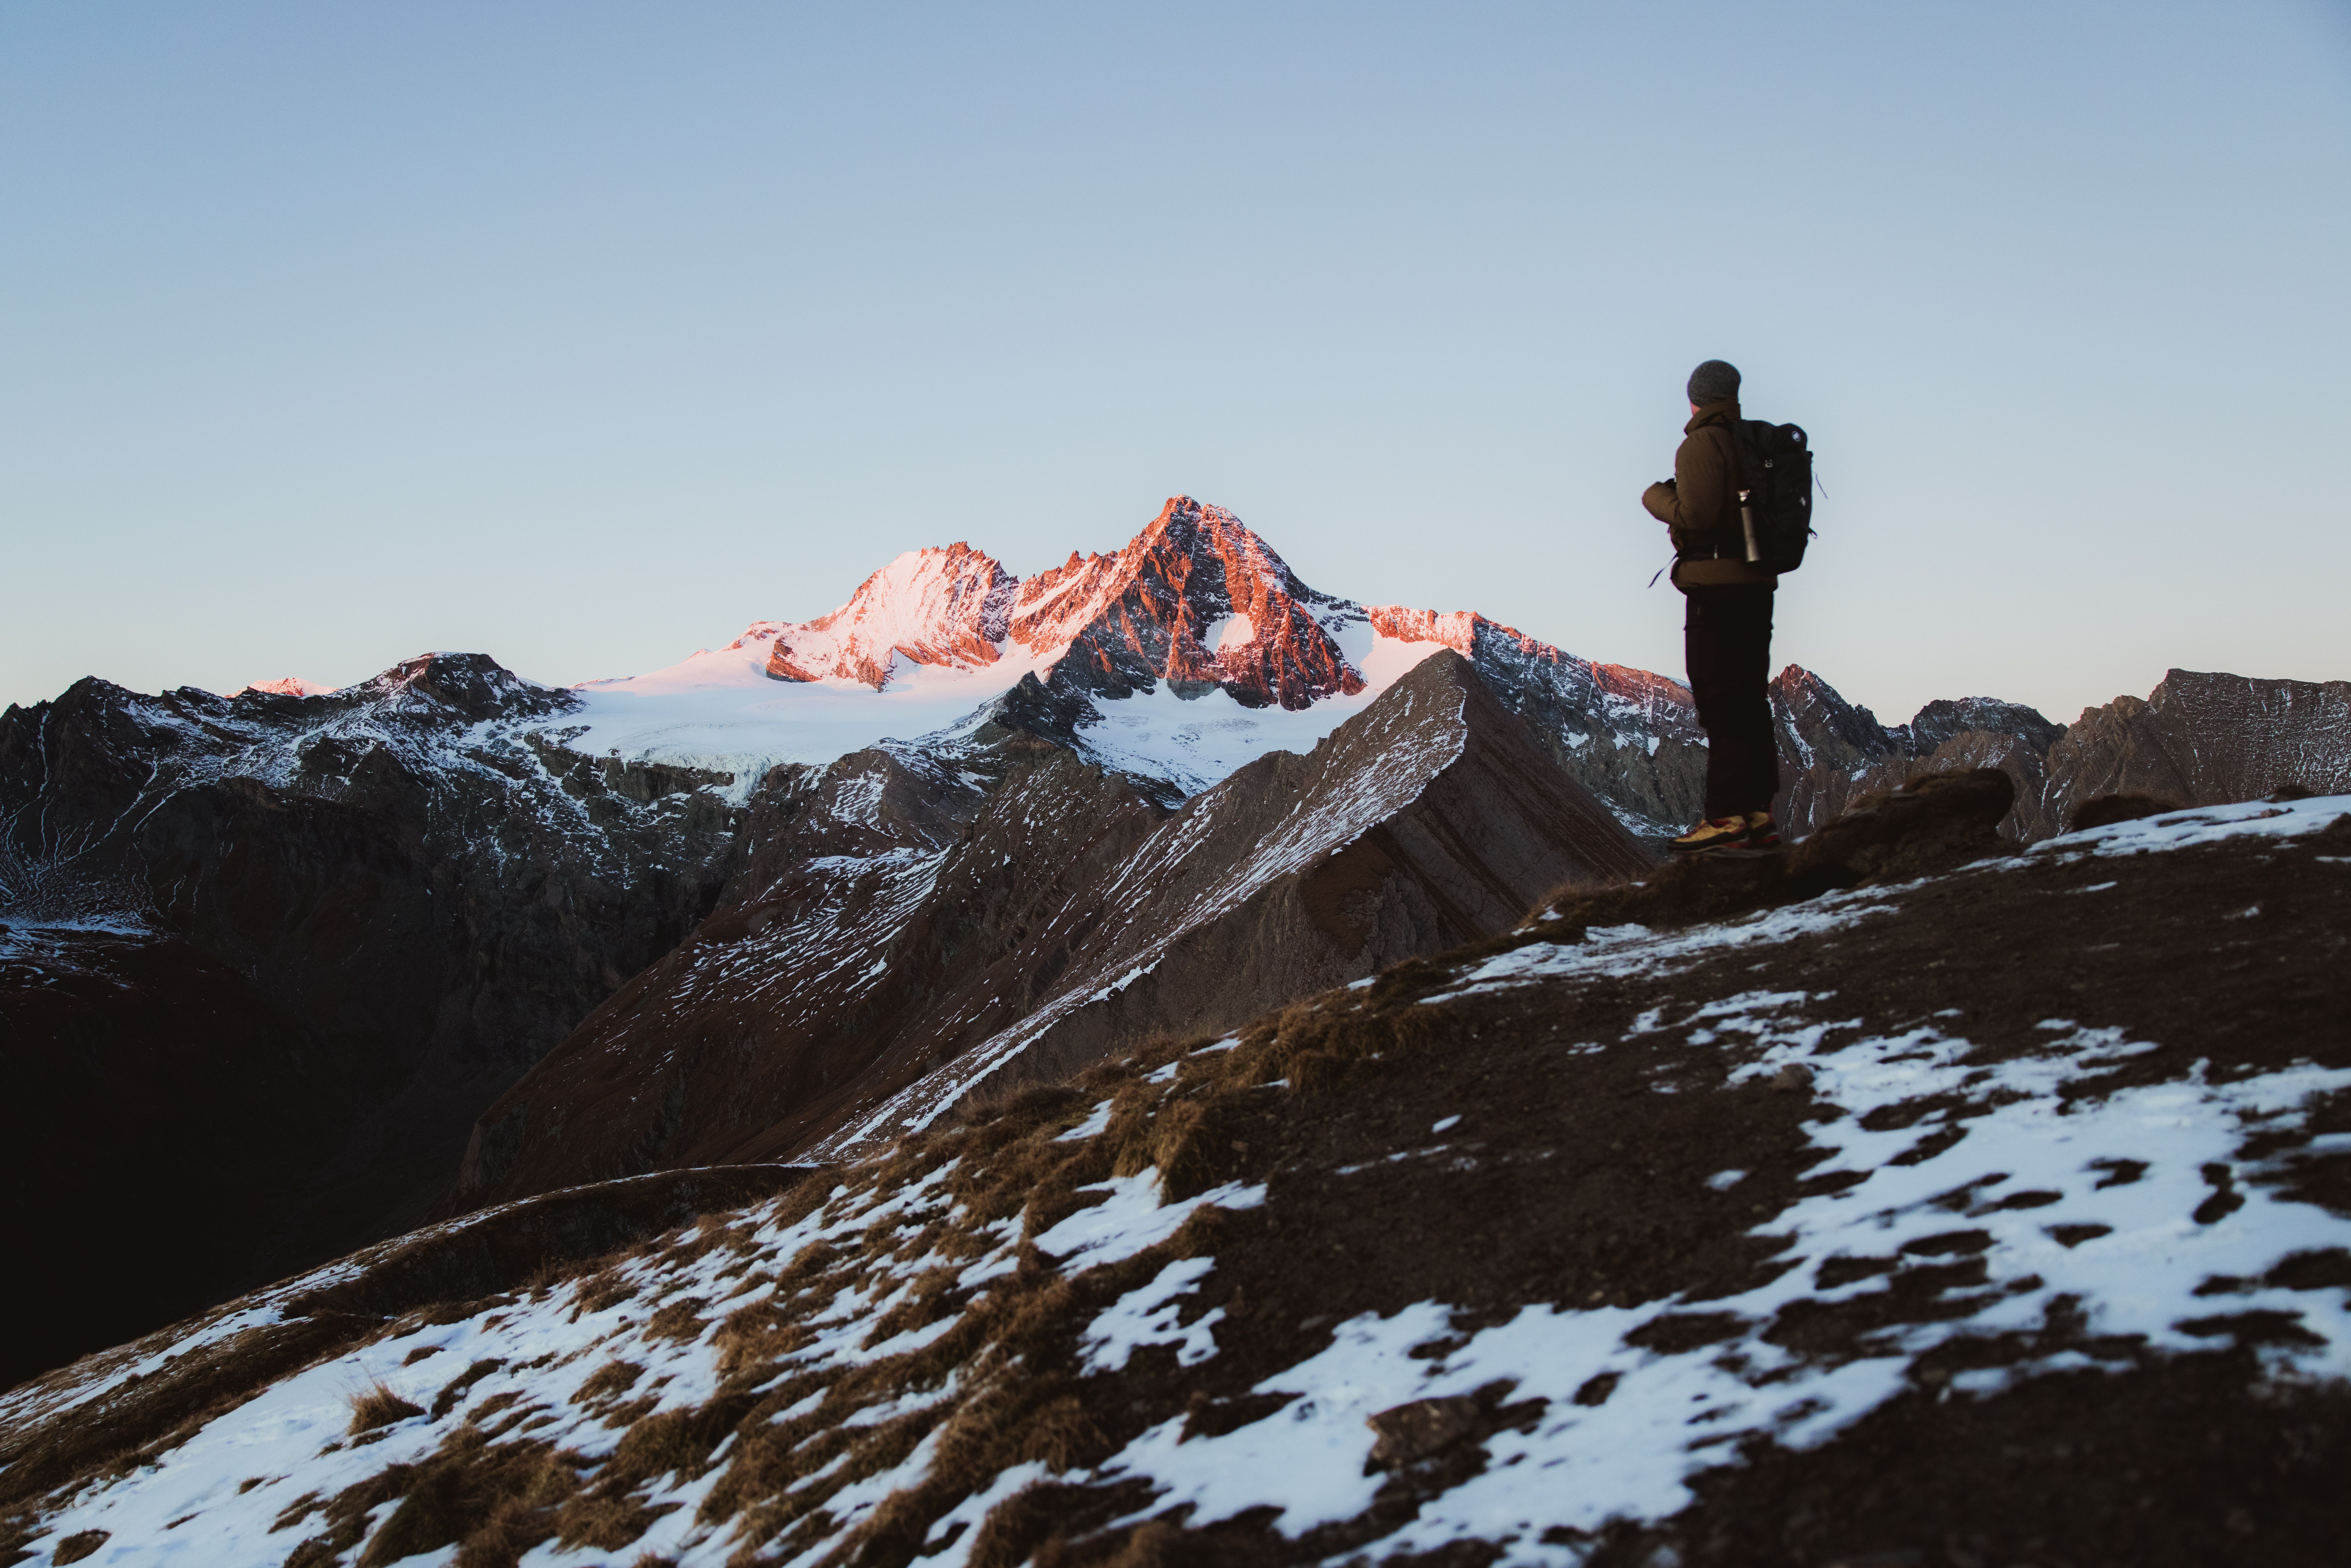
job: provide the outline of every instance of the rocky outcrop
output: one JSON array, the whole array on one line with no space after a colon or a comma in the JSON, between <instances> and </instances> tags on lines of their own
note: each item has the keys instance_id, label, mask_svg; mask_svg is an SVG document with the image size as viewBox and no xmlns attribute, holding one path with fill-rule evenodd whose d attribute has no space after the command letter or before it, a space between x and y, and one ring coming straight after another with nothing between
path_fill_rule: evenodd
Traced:
<instances>
[{"instance_id":1,"label":"rocky outcrop","mask_svg":"<svg viewBox=\"0 0 2351 1568\"><path fill-rule=\"evenodd\" d=\"M2307 682L2173 669L2145 700L2124 695L2101 707L2087 709L2048 752L2048 783L2024 823L2027 837L2064 831L2075 807L2098 797L2116 793L2147 794L2198 806L2261 798L2287 784L2321 795L2351 791L2351 681Z\"/></svg>"},{"instance_id":2,"label":"rocky outcrop","mask_svg":"<svg viewBox=\"0 0 2351 1568\"><path fill-rule=\"evenodd\" d=\"M474 1202L664 1166L838 1154L932 1117L988 1078L1053 1078L1155 1032L1218 1030L1306 991L1364 977L1400 959L1510 927L1540 894L1572 875L1599 880L1641 871L1646 859L1598 803L1557 768L1460 658L1433 657L1306 756L1269 755L1168 814L1126 782L1047 745L1006 760L1003 780L983 795L963 783L964 769L928 775L889 753L862 754L830 769L807 810L777 828L720 910L684 948L614 998L482 1118L466 1159L465 1194Z\"/></svg>"},{"instance_id":3,"label":"rocky outcrop","mask_svg":"<svg viewBox=\"0 0 2351 1568\"><path fill-rule=\"evenodd\" d=\"M2064 831L2082 803L2114 793L2145 795L2195 807L2258 799L2285 785L2325 795L2351 789L2351 683L2275 680L2173 670L2147 699L2126 696L2084 713L2072 727L2056 726L2029 707L1980 697L1931 703L1904 727L1880 727L1867 709L1851 706L1812 673L1792 666L1772 684L1787 788L1781 817L1801 836L1833 820L1865 796L1891 791L1917 776L1998 768L2016 785L2015 803L2000 824L2004 838L2025 842Z\"/></svg>"},{"instance_id":4,"label":"rocky outcrop","mask_svg":"<svg viewBox=\"0 0 2351 1568\"><path fill-rule=\"evenodd\" d=\"M2038 752L2045 753L2064 733L2065 727L2051 722L2032 707L1983 697L1934 700L1922 707L1905 729L1912 752L1928 756L1960 734L1972 733L2014 735Z\"/></svg>"},{"instance_id":5,"label":"rocky outcrop","mask_svg":"<svg viewBox=\"0 0 2351 1568\"><path fill-rule=\"evenodd\" d=\"M1900 789L1917 776L1995 768L2010 776L2015 800L2001 821L2001 831L2012 841L2035 836L2031 828L2046 785L2048 752L2064 730L2030 707L1981 697L1930 702L1907 726L1883 727L1868 708L1850 704L1816 674L1792 664L1772 682L1771 698L1780 734L1783 790L1776 811L1785 831L1801 838L1834 821L1864 800Z\"/></svg>"}]
</instances>

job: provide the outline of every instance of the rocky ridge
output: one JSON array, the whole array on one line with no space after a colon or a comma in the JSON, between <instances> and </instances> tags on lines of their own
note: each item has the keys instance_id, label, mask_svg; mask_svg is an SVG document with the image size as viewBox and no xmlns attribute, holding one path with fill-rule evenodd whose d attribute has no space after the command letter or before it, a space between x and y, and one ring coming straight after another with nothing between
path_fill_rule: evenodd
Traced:
<instances>
[{"instance_id":1,"label":"rocky ridge","mask_svg":"<svg viewBox=\"0 0 2351 1568\"><path fill-rule=\"evenodd\" d=\"M1622 851L1592 830L1585 791L1627 831L1654 839L1696 816L1706 756L1685 689L1664 676L1588 662L1479 616L1359 605L1311 590L1231 513L1179 497L1128 547L1019 580L968 545L904 557L819 622L758 624L727 651L758 699L819 697L827 715L879 711L942 674L981 683L944 729L733 771L696 764L707 749L620 751L601 727L617 698L534 685L477 654L428 654L337 694L134 695L95 681L0 718L0 1004L9 1069L27 1089L5 1171L62 1248L98 1213L128 1215L182 1295L163 1301L101 1276L45 1302L48 1328L16 1340L26 1365L146 1326L109 1311L175 1311L413 1222L446 1189L471 1139L475 1195L701 1157L761 1157L842 1137L915 1093L918 1119L972 1086L956 1065L1026 1056L1039 1072L1130 1041L1142 1018L1200 1028L1511 919L1562 855L1604 871ZM2337 778L2345 754L2340 689L2182 675L2072 737L2029 711L1983 698L1935 706L1891 728L1793 667L1773 687L1792 783L1782 816L1801 831L1918 769L1998 766L2020 783L2011 835L2050 831L2090 765L2199 800ZM1453 693L1472 737L1463 764L1390 790L1378 759L1333 733L1426 677ZM583 1099L539 1101L523 1124L477 1116L573 1032L613 1054L601 1069L583 1042L565 1058ZM1173 897L1102 920L1121 857L1148 852L1155 876L1249 890L1237 903ZM577 1161L539 1166L528 1151L592 1121ZM608 1115L623 1068L662 1086L627 1115ZM679 680L731 714L739 692L695 664ZM1179 855L1170 822L1221 824ZM1305 857L1250 882L1279 857L1234 823ZM1294 841L1274 818L1311 798Z\"/></svg>"},{"instance_id":2,"label":"rocky ridge","mask_svg":"<svg viewBox=\"0 0 2351 1568\"><path fill-rule=\"evenodd\" d=\"M1307 755L1269 755L1168 812L1121 779L1032 740L987 790L883 752L844 758L818 789L836 808L775 825L711 918L676 952L606 1003L481 1119L458 1182L460 1202L485 1202L657 1167L851 1155L931 1122L965 1096L997 1082L1049 1082L1167 1030L1229 1028L1301 992L1366 977L1399 960L1503 929L1555 885L1637 875L1647 858L1590 795L1553 767L1459 657L1429 658Z\"/></svg>"}]
</instances>

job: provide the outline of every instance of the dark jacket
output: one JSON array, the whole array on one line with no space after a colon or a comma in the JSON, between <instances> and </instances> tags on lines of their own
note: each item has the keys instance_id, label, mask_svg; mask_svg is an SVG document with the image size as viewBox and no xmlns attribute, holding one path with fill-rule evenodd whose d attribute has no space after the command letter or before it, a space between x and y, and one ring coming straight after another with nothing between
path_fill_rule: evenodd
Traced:
<instances>
[{"instance_id":1,"label":"dark jacket","mask_svg":"<svg viewBox=\"0 0 2351 1568\"><path fill-rule=\"evenodd\" d=\"M1737 584L1776 586L1776 574L1747 562L1737 497L1737 466L1731 447L1731 423L1740 418L1738 402L1729 401L1702 406L1690 419L1675 459L1675 480L1651 485L1642 497L1645 508L1667 525L1677 557L1671 579L1677 588Z\"/></svg>"}]
</instances>

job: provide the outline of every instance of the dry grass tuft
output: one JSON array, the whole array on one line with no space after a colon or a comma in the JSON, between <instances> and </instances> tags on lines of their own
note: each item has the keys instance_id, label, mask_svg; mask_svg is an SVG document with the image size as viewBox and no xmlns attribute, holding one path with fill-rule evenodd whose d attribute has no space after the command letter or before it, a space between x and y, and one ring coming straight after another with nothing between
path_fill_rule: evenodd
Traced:
<instances>
[{"instance_id":1,"label":"dry grass tuft","mask_svg":"<svg viewBox=\"0 0 2351 1568\"><path fill-rule=\"evenodd\" d=\"M524 1294L535 1296L542 1291L580 1277L595 1266L595 1260L563 1257L549 1257L542 1260L528 1277L522 1288Z\"/></svg>"},{"instance_id":2,"label":"dry grass tuft","mask_svg":"<svg viewBox=\"0 0 2351 1568\"><path fill-rule=\"evenodd\" d=\"M520 1556L557 1533L558 1510L579 1491L577 1471L586 1461L544 1442L492 1443L479 1428L469 1425L448 1436L435 1451L415 1464L396 1464L343 1491L321 1507L315 1498L305 1498L281 1516L274 1529L287 1528L315 1511L323 1511L326 1531L302 1542L286 1560L292 1565L317 1565L336 1562L366 1539L358 1568L377 1568L415 1554L457 1545L455 1563L465 1568L512 1568ZM398 1503L368 1540L370 1518L385 1504Z\"/></svg>"},{"instance_id":3,"label":"dry grass tuft","mask_svg":"<svg viewBox=\"0 0 2351 1568\"><path fill-rule=\"evenodd\" d=\"M1107 1457L1113 1447L1075 1396L1066 1396L1045 1404L1024 1423L1019 1451L1022 1461L1042 1461L1054 1472L1063 1472Z\"/></svg>"},{"instance_id":4,"label":"dry grass tuft","mask_svg":"<svg viewBox=\"0 0 2351 1568\"><path fill-rule=\"evenodd\" d=\"M346 1434L353 1436L391 1425L410 1417L425 1415L424 1409L399 1396L379 1381L350 1396L352 1416Z\"/></svg>"},{"instance_id":5,"label":"dry grass tuft","mask_svg":"<svg viewBox=\"0 0 2351 1568\"><path fill-rule=\"evenodd\" d=\"M954 1122L966 1126L985 1126L1010 1120L1017 1133L1073 1107L1083 1096L1071 1085L1040 1083L998 1072L981 1082L955 1106Z\"/></svg>"},{"instance_id":6,"label":"dry grass tuft","mask_svg":"<svg viewBox=\"0 0 2351 1568\"><path fill-rule=\"evenodd\" d=\"M614 1398L629 1390L643 1375L645 1368L639 1364L613 1359L584 1380L570 1398L572 1403L591 1406Z\"/></svg>"},{"instance_id":7,"label":"dry grass tuft","mask_svg":"<svg viewBox=\"0 0 2351 1568\"><path fill-rule=\"evenodd\" d=\"M578 1297L580 1305L575 1316L601 1312L634 1297L639 1292L640 1286L614 1268L607 1267L580 1287Z\"/></svg>"},{"instance_id":8,"label":"dry grass tuft","mask_svg":"<svg viewBox=\"0 0 2351 1568\"><path fill-rule=\"evenodd\" d=\"M56 1545L51 1559L54 1563L68 1564L82 1561L96 1552L110 1538L110 1531L94 1529L79 1531L63 1538Z\"/></svg>"},{"instance_id":9,"label":"dry grass tuft","mask_svg":"<svg viewBox=\"0 0 2351 1568\"><path fill-rule=\"evenodd\" d=\"M709 1321L700 1314L710 1304L705 1297L694 1296L665 1304L654 1312L644 1331L650 1337L682 1342L696 1338Z\"/></svg>"}]
</instances>

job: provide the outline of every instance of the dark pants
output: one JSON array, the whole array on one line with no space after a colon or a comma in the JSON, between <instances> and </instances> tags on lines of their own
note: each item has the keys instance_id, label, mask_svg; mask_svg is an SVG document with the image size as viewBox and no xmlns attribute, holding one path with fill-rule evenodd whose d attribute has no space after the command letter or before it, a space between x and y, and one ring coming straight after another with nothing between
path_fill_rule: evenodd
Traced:
<instances>
[{"instance_id":1,"label":"dark pants","mask_svg":"<svg viewBox=\"0 0 2351 1568\"><path fill-rule=\"evenodd\" d=\"M1687 590L1686 656L1689 685L1709 744L1705 812L1709 819L1771 809L1780 783L1775 733L1768 693L1773 589L1750 586L1695 586Z\"/></svg>"}]
</instances>

